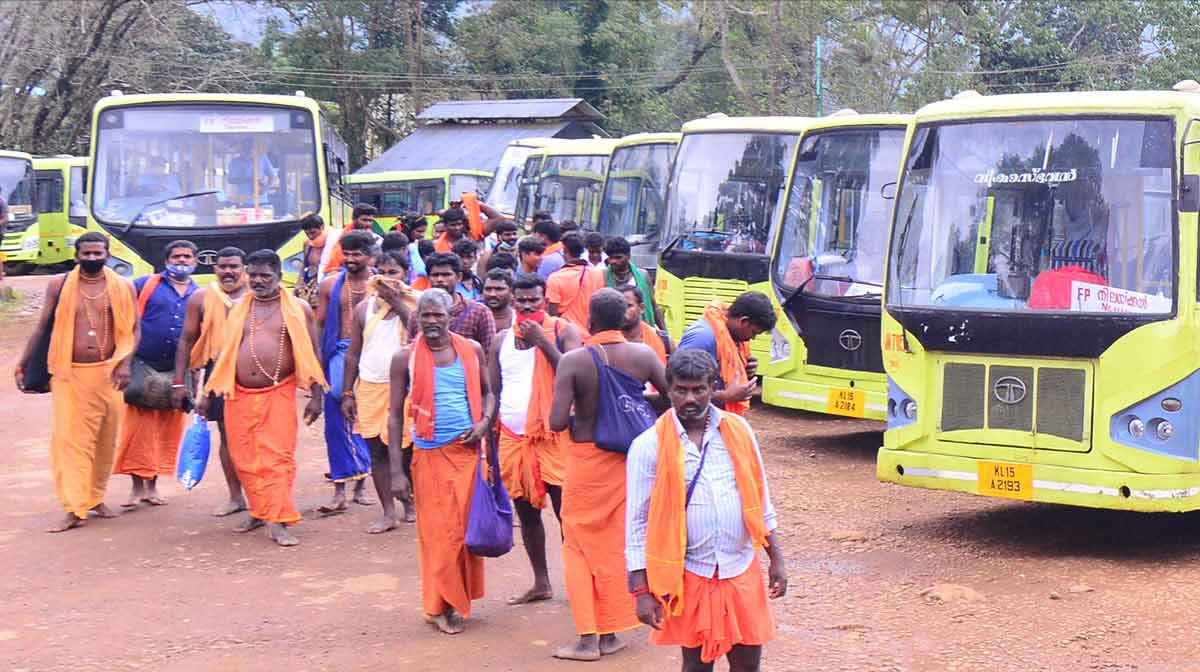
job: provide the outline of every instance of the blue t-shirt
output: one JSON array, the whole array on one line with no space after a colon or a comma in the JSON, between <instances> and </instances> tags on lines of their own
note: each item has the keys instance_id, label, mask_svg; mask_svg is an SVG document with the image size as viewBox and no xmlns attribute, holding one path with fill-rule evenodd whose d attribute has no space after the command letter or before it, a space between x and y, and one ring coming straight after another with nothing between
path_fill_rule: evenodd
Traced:
<instances>
[{"instance_id":1,"label":"blue t-shirt","mask_svg":"<svg viewBox=\"0 0 1200 672\"><path fill-rule=\"evenodd\" d=\"M187 291L181 296L174 288L164 273L162 279L149 298L140 321L141 335L136 355L160 372L173 369L188 300L197 289L196 283L190 281ZM145 276L134 280L135 289L139 296L150 276Z\"/></svg>"},{"instance_id":2,"label":"blue t-shirt","mask_svg":"<svg viewBox=\"0 0 1200 672\"><path fill-rule=\"evenodd\" d=\"M467 394L465 371L461 361L456 359L452 365L444 367L434 367L435 381L434 402L436 410L434 436L433 441L427 441L414 434L414 446L423 449L437 449L454 441L473 426Z\"/></svg>"},{"instance_id":3,"label":"blue t-shirt","mask_svg":"<svg viewBox=\"0 0 1200 672\"><path fill-rule=\"evenodd\" d=\"M709 352L718 363L716 336L711 326L705 318L700 318L685 330L676 347L676 351L687 349L699 349ZM723 390L725 382L721 377L718 369L719 388Z\"/></svg>"},{"instance_id":4,"label":"blue t-shirt","mask_svg":"<svg viewBox=\"0 0 1200 672\"><path fill-rule=\"evenodd\" d=\"M560 269L565 265L565 258L562 252L555 252L551 254L544 256L540 265L537 270L537 274L544 279L548 279L551 274Z\"/></svg>"}]
</instances>

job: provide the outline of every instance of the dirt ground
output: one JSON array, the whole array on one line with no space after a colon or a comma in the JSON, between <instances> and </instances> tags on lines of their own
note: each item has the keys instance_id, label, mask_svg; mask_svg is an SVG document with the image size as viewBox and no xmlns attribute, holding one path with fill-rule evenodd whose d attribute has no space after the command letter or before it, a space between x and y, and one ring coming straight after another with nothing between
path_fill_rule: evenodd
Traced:
<instances>
[{"instance_id":1,"label":"dirt ground","mask_svg":"<svg viewBox=\"0 0 1200 672\"><path fill-rule=\"evenodd\" d=\"M421 620L413 527L376 537L363 532L376 510L359 506L350 514L321 519L312 512L331 490L322 480L325 458L317 430L303 430L296 498L307 518L293 529L302 545L280 550L260 535L235 535L232 520L208 516L225 494L215 453L206 480L190 494L171 482L163 490L171 503L58 535L44 534L43 526L60 516L48 469L50 397L20 395L10 381L11 370L32 324L44 278L12 279L23 299L0 307L0 441L5 459L0 467L0 670L141 670L171 671L385 669L418 670L677 670L677 651L649 646L644 630L631 634L631 648L597 663L564 663L548 657L554 647L573 638L556 543L551 553L557 598L536 606L508 607L503 599L526 588L530 578L521 549L487 564L487 591L464 635L440 636ZM779 633L765 654L765 670L1117 670L1166 671L1200 669L1200 564L1200 515L1146 515L1025 504L883 485L874 480L874 453L881 441L880 426L758 407L749 416L762 441L790 576L790 594L774 604ZM128 480L119 476L110 482L109 503L115 506L127 492Z\"/></svg>"}]
</instances>

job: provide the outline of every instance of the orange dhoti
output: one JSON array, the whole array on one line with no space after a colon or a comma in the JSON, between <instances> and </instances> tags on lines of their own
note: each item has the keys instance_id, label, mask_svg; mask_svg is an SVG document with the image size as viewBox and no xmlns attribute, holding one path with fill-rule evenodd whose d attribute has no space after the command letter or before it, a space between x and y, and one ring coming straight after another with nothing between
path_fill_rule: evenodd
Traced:
<instances>
[{"instance_id":1,"label":"orange dhoti","mask_svg":"<svg viewBox=\"0 0 1200 672\"><path fill-rule=\"evenodd\" d=\"M471 601L484 597L484 566L482 558L470 554L464 544L471 497L480 452L476 448L456 441L436 449L413 448L412 481L417 518L417 536L423 608L426 615L437 616L451 607L465 618L470 616Z\"/></svg>"},{"instance_id":2,"label":"orange dhoti","mask_svg":"<svg viewBox=\"0 0 1200 672\"><path fill-rule=\"evenodd\" d=\"M114 388L111 381L112 361L93 363L71 363L69 379L51 378L53 425L50 451L53 480L56 494L65 511L85 520L90 510L103 502L109 476L112 470L119 424L124 408L122 394Z\"/></svg>"},{"instance_id":3,"label":"orange dhoti","mask_svg":"<svg viewBox=\"0 0 1200 672\"><path fill-rule=\"evenodd\" d=\"M624 455L598 448L592 443L581 443L567 439L563 442L569 449L563 493L562 516L564 569L568 599L578 634L608 634L631 629L638 626L634 600L628 590L625 567L625 530L626 468Z\"/></svg>"},{"instance_id":4,"label":"orange dhoti","mask_svg":"<svg viewBox=\"0 0 1200 672\"><path fill-rule=\"evenodd\" d=\"M236 386L234 395L225 399L225 422L229 453L248 500L250 516L267 522L288 524L299 521L301 516L294 504L292 494L296 471L295 452L298 433L298 422L296 400L296 380L293 376L273 386L255 389Z\"/></svg>"},{"instance_id":5,"label":"orange dhoti","mask_svg":"<svg viewBox=\"0 0 1200 672\"><path fill-rule=\"evenodd\" d=\"M711 662L729 652L736 645L759 646L773 639L775 627L760 566L756 558L749 568L739 576L722 580L707 578L685 571L683 587L683 613L675 617L666 614L661 630L652 632L650 638L651 643L663 645L678 645L687 648L701 648L701 661Z\"/></svg>"},{"instance_id":6,"label":"orange dhoti","mask_svg":"<svg viewBox=\"0 0 1200 672\"><path fill-rule=\"evenodd\" d=\"M357 414L354 432L365 439L378 438L386 445L389 439L388 428L388 423L390 399L390 383L376 383L364 380L360 378L357 382L355 388L355 397Z\"/></svg>"},{"instance_id":7,"label":"orange dhoti","mask_svg":"<svg viewBox=\"0 0 1200 672\"><path fill-rule=\"evenodd\" d=\"M506 489L514 500L523 499L538 509L544 508L545 484L562 486L565 469L565 446L560 433L554 433L547 437L532 438L527 435L516 435L500 424L499 443L499 459L502 478Z\"/></svg>"},{"instance_id":8,"label":"orange dhoti","mask_svg":"<svg viewBox=\"0 0 1200 672\"><path fill-rule=\"evenodd\" d=\"M174 475L179 446L186 423L186 416L183 412L169 409L152 409L126 404L124 419L121 429L119 450L112 473L130 475L145 479L153 479L160 475Z\"/></svg>"}]
</instances>

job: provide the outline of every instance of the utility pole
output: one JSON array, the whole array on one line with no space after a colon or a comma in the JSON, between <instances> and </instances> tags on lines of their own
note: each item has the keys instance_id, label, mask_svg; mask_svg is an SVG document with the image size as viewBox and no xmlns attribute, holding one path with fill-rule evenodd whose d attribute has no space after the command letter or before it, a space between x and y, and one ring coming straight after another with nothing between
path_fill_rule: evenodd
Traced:
<instances>
[{"instance_id":1,"label":"utility pole","mask_svg":"<svg viewBox=\"0 0 1200 672\"><path fill-rule=\"evenodd\" d=\"M822 65L822 43L821 36L817 35L815 39L814 73L815 77L816 112L817 116L823 116L823 88Z\"/></svg>"}]
</instances>

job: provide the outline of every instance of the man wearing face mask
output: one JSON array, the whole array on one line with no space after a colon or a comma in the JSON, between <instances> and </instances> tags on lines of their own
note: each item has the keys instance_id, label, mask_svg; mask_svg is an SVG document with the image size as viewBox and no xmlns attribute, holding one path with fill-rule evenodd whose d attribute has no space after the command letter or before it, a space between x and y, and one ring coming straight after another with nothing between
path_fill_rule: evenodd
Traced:
<instances>
[{"instance_id":1,"label":"man wearing face mask","mask_svg":"<svg viewBox=\"0 0 1200 672\"><path fill-rule=\"evenodd\" d=\"M141 335L135 357L156 371L174 374L176 354L181 339L188 301L198 289L191 277L196 265L196 245L187 240L177 240L168 244L165 251L165 270L160 274L138 278L134 282L137 298L137 311ZM156 484L159 474L172 475L186 419L184 408L149 408L127 403L113 474L128 474L133 481L129 499L121 506L132 509L143 502L157 507L167 502L157 494ZM172 393L183 387L184 381L176 376L172 383Z\"/></svg>"},{"instance_id":2,"label":"man wearing face mask","mask_svg":"<svg viewBox=\"0 0 1200 672\"><path fill-rule=\"evenodd\" d=\"M519 236L519 232L515 223L510 220L503 220L496 224L493 234L497 243L485 251L480 257L478 264L478 271L480 275L486 275L488 262L495 254L507 254L517 257L517 251Z\"/></svg>"}]
</instances>

